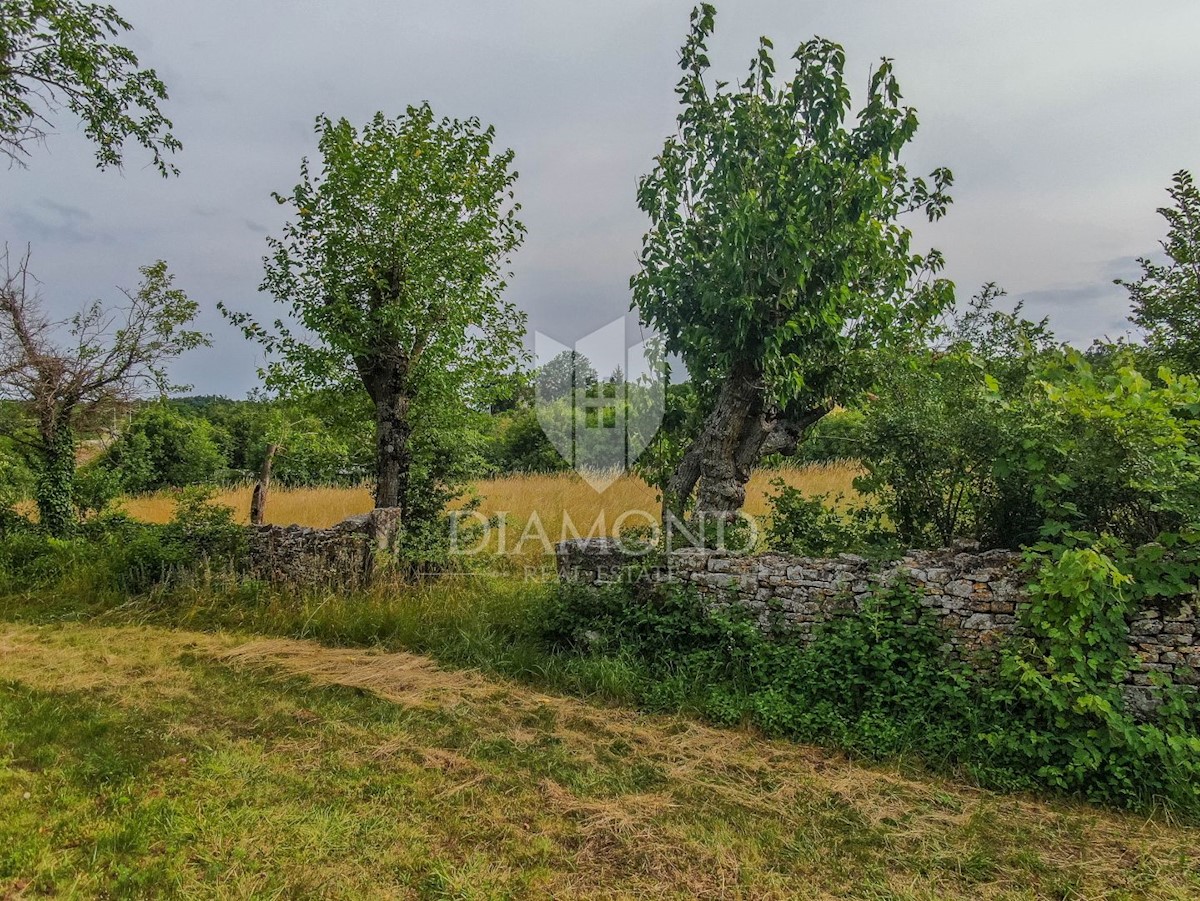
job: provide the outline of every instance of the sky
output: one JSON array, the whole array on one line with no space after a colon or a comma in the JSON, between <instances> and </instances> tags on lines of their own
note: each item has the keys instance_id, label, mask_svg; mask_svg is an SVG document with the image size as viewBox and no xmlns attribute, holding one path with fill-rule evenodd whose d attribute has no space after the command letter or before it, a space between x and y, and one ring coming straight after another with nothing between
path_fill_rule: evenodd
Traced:
<instances>
[{"instance_id":1,"label":"sky","mask_svg":"<svg viewBox=\"0 0 1200 901\"><path fill-rule=\"evenodd\" d=\"M270 196L296 183L301 157L316 155L315 116L321 112L362 124L378 109L393 116L426 99L440 116L477 116L496 127L498 144L515 149L526 242L514 259L510 298L529 315L530 331L569 345L626 312L645 220L635 205L635 187L675 125L678 48L687 30L690 3L671 0L444 0L440 2L315 0L113 0L136 30L123 39L169 86L168 114L185 149L174 157L181 176L162 180L140 148L130 147L123 171L96 170L91 147L68 112L56 116L57 130L23 168L0 169L0 242L32 249L32 267L51 310L63 316L93 299L119 300L118 287L136 287L139 266L165 258L181 286L202 306L200 325L214 342L176 362L172 375L198 392L240 397L255 386L262 353L220 317L217 302L274 319L268 296L258 293L267 235L279 233L286 212ZM1171 0L1134 4L1109 0L1012 0L988 4L958 0L842 0L724 0L709 53L718 77L740 77L763 33L774 39L781 71L793 48L816 33L844 44L857 99L877 58L893 57L906 102L917 108L922 126L906 160L914 173L945 165L955 172L954 205L939 224L912 223L921 245L940 248L962 300L994 281L1035 316L1048 315L1059 336L1081 345L1128 331L1126 294L1112 279L1137 275L1136 257L1155 253L1166 228L1157 212L1175 170L1200 171L1200 2Z\"/></svg>"}]
</instances>

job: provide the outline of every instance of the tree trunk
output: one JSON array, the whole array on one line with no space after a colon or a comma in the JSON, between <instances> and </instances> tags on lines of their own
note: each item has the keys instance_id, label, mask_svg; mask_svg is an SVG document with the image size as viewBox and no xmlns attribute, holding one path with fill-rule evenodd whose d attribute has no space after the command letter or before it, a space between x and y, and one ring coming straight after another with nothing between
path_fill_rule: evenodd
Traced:
<instances>
[{"instance_id":1,"label":"tree trunk","mask_svg":"<svg viewBox=\"0 0 1200 901\"><path fill-rule=\"evenodd\" d=\"M35 490L40 523L52 536L59 538L68 536L75 526L76 514L73 495L75 474L75 440L70 421L70 412L56 411L45 418L40 425L41 463Z\"/></svg>"},{"instance_id":2,"label":"tree trunk","mask_svg":"<svg viewBox=\"0 0 1200 901\"><path fill-rule=\"evenodd\" d=\"M266 455L252 496L250 510L250 521L252 525L263 525L265 518L265 512L272 470L273 460L280 447L276 444L270 444L267 449Z\"/></svg>"},{"instance_id":3,"label":"tree trunk","mask_svg":"<svg viewBox=\"0 0 1200 901\"><path fill-rule=\"evenodd\" d=\"M400 508L402 521L407 521L409 510L409 481L412 458L411 443L411 424L409 420L410 397L402 391L387 390L381 393L376 402L377 472L375 503L376 508Z\"/></svg>"},{"instance_id":4,"label":"tree trunk","mask_svg":"<svg viewBox=\"0 0 1200 901\"><path fill-rule=\"evenodd\" d=\"M720 387L715 405L706 418L700 434L676 467L664 493L664 521L669 526L671 516L681 521L688 501L697 486L695 514L729 516L741 509L745 501L745 487L755 466L762 457L770 453L793 454L807 429L829 411L828 405L820 405L789 419L767 405L762 379L747 367L736 367Z\"/></svg>"}]
</instances>

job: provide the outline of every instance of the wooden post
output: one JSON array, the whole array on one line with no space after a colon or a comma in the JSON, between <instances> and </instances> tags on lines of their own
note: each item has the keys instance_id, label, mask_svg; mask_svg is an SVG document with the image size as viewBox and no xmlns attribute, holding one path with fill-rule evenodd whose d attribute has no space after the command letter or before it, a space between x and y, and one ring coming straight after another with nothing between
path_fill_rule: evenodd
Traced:
<instances>
[{"instance_id":1,"label":"wooden post","mask_svg":"<svg viewBox=\"0 0 1200 901\"><path fill-rule=\"evenodd\" d=\"M264 524L267 497L274 457L280 448L278 444L269 444L260 474L252 495L250 510L250 521L252 525L260 525Z\"/></svg>"}]
</instances>

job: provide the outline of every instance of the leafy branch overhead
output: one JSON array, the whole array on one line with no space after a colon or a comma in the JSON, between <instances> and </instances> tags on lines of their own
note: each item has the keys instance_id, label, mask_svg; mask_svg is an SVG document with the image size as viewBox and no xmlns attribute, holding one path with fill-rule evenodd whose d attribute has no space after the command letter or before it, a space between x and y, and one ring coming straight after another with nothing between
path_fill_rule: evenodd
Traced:
<instances>
[{"instance_id":1,"label":"leafy branch overhead","mask_svg":"<svg viewBox=\"0 0 1200 901\"><path fill-rule=\"evenodd\" d=\"M67 0L0 0L0 153L22 166L33 145L43 142L51 126L51 115L64 108L81 118L85 135L94 143L98 167L122 166L125 141L132 139L152 154L153 164L163 176L179 172L166 158L183 147L171 131L172 123L160 110L159 103L167 99L166 87L154 70L141 68L137 54L114 40L133 28L112 6Z\"/></svg>"}]
</instances>

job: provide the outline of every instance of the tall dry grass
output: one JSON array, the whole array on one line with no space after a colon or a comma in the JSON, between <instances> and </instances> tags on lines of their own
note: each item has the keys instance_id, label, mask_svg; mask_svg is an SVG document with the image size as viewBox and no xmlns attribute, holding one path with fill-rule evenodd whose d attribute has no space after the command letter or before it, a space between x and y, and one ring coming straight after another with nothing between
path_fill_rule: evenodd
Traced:
<instances>
[{"instance_id":1,"label":"tall dry grass","mask_svg":"<svg viewBox=\"0 0 1200 901\"><path fill-rule=\"evenodd\" d=\"M576 537L609 536L624 529L648 526L658 521L660 505L657 491L635 475L624 474L600 493L575 472L552 474L518 474L481 481L472 487L479 502L477 521L491 521L485 538L471 544L474 550L497 553L531 565L542 561L556 542ZM365 488L275 489L270 493L266 518L271 524L328 527L352 515L368 512L372 506L372 494ZM771 483L778 479L810 495L853 495L853 478L861 472L855 464L840 463L757 471L747 487L746 513L761 518L769 512L768 497L776 491ZM173 515L175 504L173 493L166 492L126 499L123 506L132 517L151 522L165 522ZM248 523L251 487L246 486L217 493L215 500L234 509L237 520Z\"/></svg>"},{"instance_id":2,"label":"tall dry grass","mask_svg":"<svg viewBox=\"0 0 1200 901\"><path fill-rule=\"evenodd\" d=\"M603 519L610 526L625 514L630 525L636 525L635 512L656 516L659 506L657 491L635 475L623 475L602 492L597 492L574 472L551 474L515 474L477 482L473 489L481 500L479 511L487 517L504 515L525 523L536 511L546 528L558 532L567 518L580 527ZM327 527L353 515L369 511L373 504L369 489L320 487L297 489L275 488L270 493L266 520L272 524ZM833 464L755 471L748 486L745 511L759 517L769 512L767 497L775 491L770 482L779 479L809 495L855 493L851 482L861 472L855 464L837 463ZM174 492L159 493L124 499L123 506L132 517L149 522L167 522L175 510ZM248 522L252 487L246 486L219 492L214 500L232 508L238 521Z\"/></svg>"}]
</instances>

